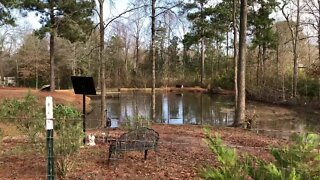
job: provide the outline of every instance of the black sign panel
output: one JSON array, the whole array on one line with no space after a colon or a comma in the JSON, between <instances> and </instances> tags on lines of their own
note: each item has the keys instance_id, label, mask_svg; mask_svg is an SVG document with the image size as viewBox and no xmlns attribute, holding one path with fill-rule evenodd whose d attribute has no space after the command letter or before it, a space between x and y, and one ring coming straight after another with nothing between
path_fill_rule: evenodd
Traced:
<instances>
[{"instance_id":1,"label":"black sign panel","mask_svg":"<svg viewBox=\"0 0 320 180\"><path fill-rule=\"evenodd\" d=\"M95 95L96 95L96 92L94 82L92 77L76 76L71 76L71 80L72 80L73 87L75 94Z\"/></svg>"}]
</instances>

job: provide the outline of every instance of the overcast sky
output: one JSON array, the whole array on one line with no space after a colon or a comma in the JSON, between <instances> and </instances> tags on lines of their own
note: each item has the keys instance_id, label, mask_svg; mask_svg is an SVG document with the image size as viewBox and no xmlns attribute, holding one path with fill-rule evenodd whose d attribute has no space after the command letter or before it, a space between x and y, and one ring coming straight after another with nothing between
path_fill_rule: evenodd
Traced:
<instances>
[{"instance_id":1,"label":"overcast sky","mask_svg":"<svg viewBox=\"0 0 320 180\"><path fill-rule=\"evenodd\" d=\"M104 20L106 20L111 17L115 16L127 9L128 0L114 0L113 7L110 7L110 2L109 4L108 0L105 0L104 7ZM42 26L41 25L39 22L39 17L36 16L35 13L29 13L27 17L25 18L18 18L17 24L20 25L26 25L30 26L30 29L38 29ZM95 22L98 22L98 17L95 17L93 18ZM99 2L96 0L96 4L97 3Z\"/></svg>"}]
</instances>

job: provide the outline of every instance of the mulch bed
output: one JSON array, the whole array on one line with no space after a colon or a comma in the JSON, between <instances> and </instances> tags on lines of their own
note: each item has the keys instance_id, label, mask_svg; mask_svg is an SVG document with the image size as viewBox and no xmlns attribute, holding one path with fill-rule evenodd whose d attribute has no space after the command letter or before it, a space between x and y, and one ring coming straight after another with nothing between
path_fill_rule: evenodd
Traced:
<instances>
[{"instance_id":1,"label":"mulch bed","mask_svg":"<svg viewBox=\"0 0 320 180\"><path fill-rule=\"evenodd\" d=\"M198 169L206 165L216 165L215 156L211 153L203 139L204 138L203 127L191 125L178 126L172 125L151 125L160 134L159 149L157 156L154 151L149 151L148 155L148 159L144 161L142 152L129 152L113 159L108 164L108 143L103 143L102 139L102 132L107 133L108 138L114 139L118 137L125 131L120 129L110 130L91 130L86 133L93 134L97 136L97 146L84 146L74 160L74 166L67 179L160 179L193 179L197 177ZM17 150L22 145L26 145L26 142L20 141L15 142L14 139L10 141L1 142L0 171L0 179L46 179L46 161L45 152L42 154L30 151ZM228 128L212 128L212 133L218 133L222 138L225 144L236 147L239 153L250 153L264 159L269 159L268 147L273 146L278 146L285 142L256 134L252 132L240 129Z\"/></svg>"}]
</instances>

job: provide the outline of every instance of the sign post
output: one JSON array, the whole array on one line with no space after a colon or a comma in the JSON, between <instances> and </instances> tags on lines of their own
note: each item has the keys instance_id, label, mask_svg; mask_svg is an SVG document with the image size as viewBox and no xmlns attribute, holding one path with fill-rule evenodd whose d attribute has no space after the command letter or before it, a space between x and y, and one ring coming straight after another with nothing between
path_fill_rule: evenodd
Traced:
<instances>
[{"instance_id":1,"label":"sign post","mask_svg":"<svg viewBox=\"0 0 320 180\"><path fill-rule=\"evenodd\" d=\"M86 130L86 108L85 95L96 95L96 92L94 82L92 77L76 76L71 76L73 87L75 94L82 94L83 96L83 131L85 134ZM85 139L84 137L83 142L85 145Z\"/></svg>"},{"instance_id":2,"label":"sign post","mask_svg":"<svg viewBox=\"0 0 320 180\"><path fill-rule=\"evenodd\" d=\"M47 179L50 180L54 180L54 163L53 144L53 101L51 96L47 96L46 99L46 122L47 140L47 162L48 160L47 169Z\"/></svg>"}]
</instances>

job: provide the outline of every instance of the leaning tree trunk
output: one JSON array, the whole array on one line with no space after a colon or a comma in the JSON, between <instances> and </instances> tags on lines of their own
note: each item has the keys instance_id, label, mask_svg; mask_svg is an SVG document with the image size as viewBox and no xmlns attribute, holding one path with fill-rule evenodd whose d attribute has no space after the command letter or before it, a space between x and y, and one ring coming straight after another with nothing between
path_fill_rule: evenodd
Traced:
<instances>
[{"instance_id":1,"label":"leaning tree trunk","mask_svg":"<svg viewBox=\"0 0 320 180\"><path fill-rule=\"evenodd\" d=\"M245 76L246 56L246 40L247 20L247 0L241 0L240 17L240 32L239 45L239 49L238 76L238 101L236 115L234 123L234 126L238 126L244 123L245 119Z\"/></svg>"},{"instance_id":2,"label":"leaning tree trunk","mask_svg":"<svg viewBox=\"0 0 320 180\"><path fill-rule=\"evenodd\" d=\"M99 44L100 44L99 54L100 68L101 94L101 107L100 111L101 119L101 127L103 127L104 123L103 123L106 118L106 101L105 96L106 92L105 75L105 64L103 55L104 49L104 31L103 12L103 6L104 0L99 0L100 19L100 40Z\"/></svg>"},{"instance_id":3,"label":"leaning tree trunk","mask_svg":"<svg viewBox=\"0 0 320 180\"><path fill-rule=\"evenodd\" d=\"M151 29L152 33L151 41L152 61L152 108L151 106L152 111L151 115L152 117L152 121L155 121L155 88L156 79L155 74L155 41L155 6L156 0L152 0L152 17L151 15L152 23Z\"/></svg>"}]
</instances>

